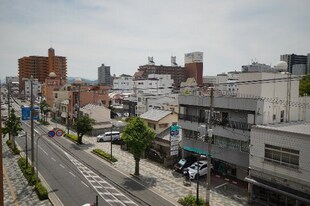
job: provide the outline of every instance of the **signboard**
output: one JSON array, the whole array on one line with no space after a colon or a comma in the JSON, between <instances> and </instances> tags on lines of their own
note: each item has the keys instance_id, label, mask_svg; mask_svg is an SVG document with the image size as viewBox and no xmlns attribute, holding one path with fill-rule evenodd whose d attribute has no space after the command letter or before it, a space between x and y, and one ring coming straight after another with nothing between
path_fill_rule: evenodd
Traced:
<instances>
[{"instance_id":1,"label":"signboard","mask_svg":"<svg viewBox=\"0 0 310 206\"><path fill-rule=\"evenodd\" d=\"M29 106L23 106L22 109L22 120L30 120L31 118L31 110ZM33 117L33 120L39 120L40 108L38 106L34 106L34 110L33 115L34 113Z\"/></svg>"},{"instance_id":2,"label":"signboard","mask_svg":"<svg viewBox=\"0 0 310 206\"><path fill-rule=\"evenodd\" d=\"M48 137L54 137L55 135L55 131L51 130L48 132Z\"/></svg>"},{"instance_id":3,"label":"signboard","mask_svg":"<svg viewBox=\"0 0 310 206\"><path fill-rule=\"evenodd\" d=\"M56 136L59 137L63 135L63 131L60 129L59 128L56 132Z\"/></svg>"},{"instance_id":4,"label":"signboard","mask_svg":"<svg viewBox=\"0 0 310 206\"><path fill-rule=\"evenodd\" d=\"M180 135L179 131L181 127L178 125L176 124L178 123L173 123L170 127L170 156L173 156L178 155L179 143L179 135Z\"/></svg>"}]
</instances>

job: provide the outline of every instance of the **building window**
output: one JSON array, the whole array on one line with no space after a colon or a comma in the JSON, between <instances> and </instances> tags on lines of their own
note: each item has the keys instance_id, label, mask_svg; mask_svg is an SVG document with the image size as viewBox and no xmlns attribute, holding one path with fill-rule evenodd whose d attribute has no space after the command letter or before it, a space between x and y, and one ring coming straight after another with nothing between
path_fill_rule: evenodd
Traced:
<instances>
[{"instance_id":1,"label":"building window","mask_svg":"<svg viewBox=\"0 0 310 206\"><path fill-rule=\"evenodd\" d=\"M284 110L281 110L280 118L280 122L284 122Z\"/></svg>"},{"instance_id":2,"label":"building window","mask_svg":"<svg viewBox=\"0 0 310 206\"><path fill-rule=\"evenodd\" d=\"M284 165L289 167L298 168L299 166L299 151L297 150L281 147L276 146L267 144L265 144L265 160L268 161L274 162L278 164Z\"/></svg>"}]
</instances>

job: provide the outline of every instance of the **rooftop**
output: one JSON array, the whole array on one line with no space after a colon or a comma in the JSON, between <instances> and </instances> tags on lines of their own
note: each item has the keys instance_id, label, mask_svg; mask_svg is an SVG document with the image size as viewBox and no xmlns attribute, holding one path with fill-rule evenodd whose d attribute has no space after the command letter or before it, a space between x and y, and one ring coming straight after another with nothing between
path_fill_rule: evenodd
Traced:
<instances>
[{"instance_id":1,"label":"rooftop","mask_svg":"<svg viewBox=\"0 0 310 206\"><path fill-rule=\"evenodd\" d=\"M152 109L148 111L141 115L140 117L144 119L154 121L158 121L170 114L173 112L170 111L162 110Z\"/></svg>"},{"instance_id":2,"label":"rooftop","mask_svg":"<svg viewBox=\"0 0 310 206\"><path fill-rule=\"evenodd\" d=\"M295 133L299 134L308 135L310 136L310 122L291 122L289 123L279 124L263 126L265 125L258 125L254 127L259 128L263 128L271 130L288 132L291 133Z\"/></svg>"}]
</instances>

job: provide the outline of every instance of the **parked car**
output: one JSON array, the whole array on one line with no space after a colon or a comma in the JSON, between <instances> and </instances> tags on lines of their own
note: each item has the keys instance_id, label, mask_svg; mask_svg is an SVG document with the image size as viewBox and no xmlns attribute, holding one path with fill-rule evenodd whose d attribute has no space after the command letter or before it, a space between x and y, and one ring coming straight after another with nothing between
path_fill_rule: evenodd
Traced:
<instances>
[{"instance_id":1,"label":"parked car","mask_svg":"<svg viewBox=\"0 0 310 206\"><path fill-rule=\"evenodd\" d=\"M97 142L111 141L112 138L112 141L119 141L121 138L120 132L118 131L113 131L111 132L106 132L103 134L97 136Z\"/></svg>"},{"instance_id":2,"label":"parked car","mask_svg":"<svg viewBox=\"0 0 310 206\"><path fill-rule=\"evenodd\" d=\"M196 159L194 156L190 156L183 159L180 159L174 166L174 170L178 172L183 172L184 169L190 166L195 162L197 161L197 157Z\"/></svg>"},{"instance_id":3,"label":"parked car","mask_svg":"<svg viewBox=\"0 0 310 206\"><path fill-rule=\"evenodd\" d=\"M148 151L147 149L145 156L146 154L146 157L152 160L162 163L164 162L164 158L157 150L153 149L149 149Z\"/></svg>"},{"instance_id":4,"label":"parked car","mask_svg":"<svg viewBox=\"0 0 310 206\"><path fill-rule=\"evenodd\" d=\"M192 179L197 179L197 167L199 164L199 176L203 176L207 174L208 167L207 165L207 161L203 160L204 161L199 161L199 163L197 162L194 163L183 172L185 176L186 175L189 175L189 178ZM212 170L212 165L211 168Z\"/></svg>"}]
</instances>

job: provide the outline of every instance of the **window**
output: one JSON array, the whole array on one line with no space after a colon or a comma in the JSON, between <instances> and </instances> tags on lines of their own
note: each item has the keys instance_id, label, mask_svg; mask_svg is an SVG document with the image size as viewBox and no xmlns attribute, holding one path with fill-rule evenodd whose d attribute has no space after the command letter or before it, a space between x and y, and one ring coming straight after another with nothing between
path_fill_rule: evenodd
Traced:
<instances>
[{"instance_id":1,"label":"window","mask_svg":"<svg viewBox=\"0 0 310 206\"><path fill-rule=\"evenodd\" d=\"M267 144L265 144L265 160L268 161L274 162L278 164L284 165L289 167L298 168L299 166L299 151L297 150L286 148L276 146Z\"/></svg>"},{"instance_id":2,"label":"window","mask_svg":"<svg viewBox=\"0 0 310 206\"><path fill-rule=\"evenodd\" d=\"M284 110L281 110L280 118L280 122L284 122Z\"/></svg>"}]
</instances>

